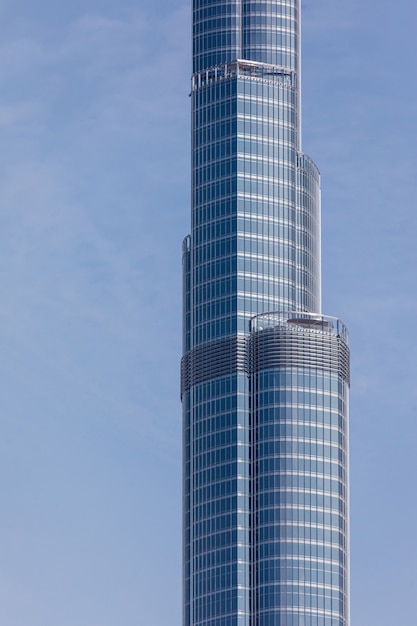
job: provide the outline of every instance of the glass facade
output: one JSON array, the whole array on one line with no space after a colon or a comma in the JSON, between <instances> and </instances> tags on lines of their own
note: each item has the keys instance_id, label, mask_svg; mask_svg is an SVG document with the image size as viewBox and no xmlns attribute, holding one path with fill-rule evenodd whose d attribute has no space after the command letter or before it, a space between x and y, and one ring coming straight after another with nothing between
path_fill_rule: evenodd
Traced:
<instances>
[{"instance_id":1,"label":"glass facade","mask_svg":"<svg viewBox=\"0 0 417 626\"><path fill-rule=\"evenodd\" d=\"M184 295L184 354L182 364L182 397L184 416L184 626L348 626L347 440L347 400L349 380L349 361L346 330L338 320L321 316L320 221L320 181L317 167L300 149L299 0L193 0L192 147L192 230L183 243Z\"/></svg>"}]
</instances>

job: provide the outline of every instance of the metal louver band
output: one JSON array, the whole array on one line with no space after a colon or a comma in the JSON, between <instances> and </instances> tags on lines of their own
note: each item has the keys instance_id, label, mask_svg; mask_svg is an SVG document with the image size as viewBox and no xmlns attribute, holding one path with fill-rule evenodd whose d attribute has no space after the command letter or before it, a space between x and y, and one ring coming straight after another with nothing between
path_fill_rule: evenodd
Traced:
<instances>
[{"instance_id":1,"label":"metal louver band","mask_svg":"<svg viewBox=\"0 0 417 626\"><path fill-rule=\"evenodd\" d=\"M249 370L251 374L261 370L279 367L290 367L319 369L338 374L350 385L350 351L344 339L338 335L308 330L297 330L280 326L254 332L250 338L249 351Z\"/></svg>"},{"instance_id":2,"label":"metal louver band","mask_svg":"<svg viewBox=\"0 0 417 626\"><path fill-rule=\"evenodd\" d=\"M299 317L282 321L272 315L269 319L267 315L254 318L258 326L254 325L252 332L248 337L238 336L230 337L198 346L185 354L181 363L181 395L195 384L239 371L249 375L262 370L283 367L318 369L337 374L350 386L350 352L345 338L346 332L343 324L330 318L314 319L307 314L303 314L306 319ZM267 328L259 326L261 322L272 323ZM327 320L334 320L330 324Z\"/></svg>"},{"instance_id":3,"label":"metal louver band","mask_svg":"<svg viewBox=\"0 0 417 626\"><path fill-rule=\"evenodd\" d=\"M220 340L201 345L187 352L183 357L181 363L181 395L193 385L209 379L220 377L238 371L246 373L248 371L247 360L247 338L240 336L234 336Z\"/></svg>"}]
</instances>

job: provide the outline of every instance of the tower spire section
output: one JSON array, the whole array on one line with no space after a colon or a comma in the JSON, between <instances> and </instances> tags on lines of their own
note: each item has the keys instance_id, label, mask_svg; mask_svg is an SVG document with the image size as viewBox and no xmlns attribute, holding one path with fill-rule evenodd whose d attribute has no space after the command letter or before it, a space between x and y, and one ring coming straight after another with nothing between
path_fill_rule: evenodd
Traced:
<instances>
[{"instance_id":1,"label":"tower spire section","mask_svg":"<svg viewBox=\"0 0 417 626\"><path fill-rule=\"evenodd\" d=\"M300 151L300 0L193 0L192 153L192 229L183 246L184 288L184 354L182 362L182 394L184 417L184 626L348 626L347 487L347 395L349 383L349 358L346 329L338 320L321 315L320 220L320 176L314 162Z\"/></svg>"}]
</instances>

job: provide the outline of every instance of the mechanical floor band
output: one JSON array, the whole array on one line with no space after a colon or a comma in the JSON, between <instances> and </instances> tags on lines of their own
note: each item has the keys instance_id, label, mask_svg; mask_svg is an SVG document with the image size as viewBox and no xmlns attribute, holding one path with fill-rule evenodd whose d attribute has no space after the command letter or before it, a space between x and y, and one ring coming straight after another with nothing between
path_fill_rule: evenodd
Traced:
<instances>
[{"instance_id":1,"label":"mechanical floor band","mask_svg":"<svg viewBox=\"0 0 417 626\"><path fill-rule=\"evenodd\" d=\"M287 323L255 331L246 337L242 336L235 336L198 346L184 355L181 366L181 395L195 384L236 372L241 372L249 375L261 370L284 367L291 367L317 369L338 374L344 381L350 384L350 354L345 338L329 330Z\"/></svg>"}]
</instances>

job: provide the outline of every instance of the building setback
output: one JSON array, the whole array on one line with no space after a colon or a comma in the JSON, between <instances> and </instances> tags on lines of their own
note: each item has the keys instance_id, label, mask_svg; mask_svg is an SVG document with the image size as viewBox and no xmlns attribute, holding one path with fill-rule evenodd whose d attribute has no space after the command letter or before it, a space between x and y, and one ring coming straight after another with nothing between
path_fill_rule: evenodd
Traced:
<instances>
[{"instance_id":1,"label":"building setback","mask_svg":"<svg viewBox=\"0 0 417 626\"><path fill-rule=\"evenodd\" d=\"M349 626L348 473L348 420L349 356L346 328L340 320L321 313L320 222L320 178L316 165L301 149L300 80L300 0L193 0L192 149L192 227L183 244L184 292L184 350L181 387L184 422L184 626Z\"/></svg>"}]
</instances>

